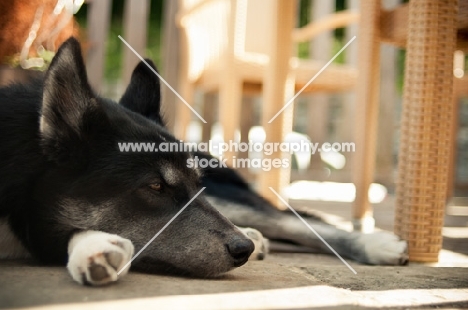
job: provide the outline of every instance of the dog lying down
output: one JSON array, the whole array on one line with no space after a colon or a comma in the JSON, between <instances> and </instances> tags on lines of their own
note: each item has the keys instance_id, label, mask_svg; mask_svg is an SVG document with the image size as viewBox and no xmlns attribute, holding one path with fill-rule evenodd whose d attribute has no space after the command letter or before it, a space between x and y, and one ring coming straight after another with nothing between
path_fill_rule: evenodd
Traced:
<instances>
[{"instance_id":1,"label":"dog lying down","mask_svg":"<svg viewBox=\"0 0 468 310\"><path fill-rule=\"evenodd\" d=\"M204 277L215 277L246 263L249 258L262 259L267 250L262 234L269 239L282 240L323 252L329 251L293 214L277 210L267 201L252 191L236 172L228 168L212 168L202 171L187 166L187 160L194 155L186 152L119 152L118 142L179 142L165 127L160 112L160 87L158 77L142 62L135 68L129 85L119 103L97 96L89 86L79 43L71 37L60 47L43 80L35 80L25 85L11 85L0 90L0 129L1 135L0 176L0 255L4 259L28 254L45 264L66 264L73 279L82 284L99 285L116 281L128 272L129 267L124 268L134 255L134 249L141 250L202 187L207 187L131 264L132 268L145 272ZM345 232L309 216L307 222L342 256L366 264L400 265L407 261L406 243L390 233L366 234ZM251 228L240 229L234 225Z\"/></svg>"}]
</instances>

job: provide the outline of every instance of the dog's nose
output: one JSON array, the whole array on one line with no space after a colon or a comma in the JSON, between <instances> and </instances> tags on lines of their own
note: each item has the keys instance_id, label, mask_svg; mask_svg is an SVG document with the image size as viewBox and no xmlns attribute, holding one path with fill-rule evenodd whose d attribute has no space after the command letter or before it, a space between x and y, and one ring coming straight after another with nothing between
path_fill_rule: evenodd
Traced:
<instances>
[{"instance_id":1,"label":"dog's nose","mask_svg":"<svg viewBox=\"0 0 468 310\"><path fill-rule=\"evenodd\" d=\"M254 250L254 246L253 242L249 239L237 239L227 244L227 247L228 251L234 260L234 266L237 267L241 266L246 263L250 255Z\"/></svg>"}]
</instances>

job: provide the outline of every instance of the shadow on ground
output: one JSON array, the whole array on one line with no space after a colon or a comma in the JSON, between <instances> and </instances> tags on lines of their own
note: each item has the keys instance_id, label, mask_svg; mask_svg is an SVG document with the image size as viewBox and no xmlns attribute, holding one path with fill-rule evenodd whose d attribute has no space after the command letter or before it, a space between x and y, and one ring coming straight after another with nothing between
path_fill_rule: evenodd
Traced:
<instances>
[{"instance_id":1,"label":"shadow on ground","mask_svg":"<svg viewBox=\"0 0 468 310\"><path fill-rule=\"evenodd\" d=\"M337 259L331 256L311 254L271 254L265 262L251 262L218 279L194 279L145 274L132 272L115 284L104 287L86 287L75 284L64 267L40 267L29 261L0 262L0 308L16 308L38 306L55 309L82 309L85 305L91 308L118 309L145 307L163 309L183 308L188 309L308 309L316 307L327 309L361 309L380 308L387 309L453 307L457 308L468 306L468 273L466 268L439 268L416 265L401 267L385 267L363 266L352 263L353 268L357 271L356 276Z\"/></svg>"}]
</instances>

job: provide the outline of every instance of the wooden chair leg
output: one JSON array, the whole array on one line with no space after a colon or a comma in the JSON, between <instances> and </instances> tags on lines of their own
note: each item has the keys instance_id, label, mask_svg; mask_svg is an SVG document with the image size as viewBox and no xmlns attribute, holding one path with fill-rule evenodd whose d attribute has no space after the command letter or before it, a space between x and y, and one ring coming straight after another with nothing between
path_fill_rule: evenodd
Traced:
<instances>
[{"instance_id":1,"label":"wooden chair leg","mask_svg":"<svg viewBox=\"0 0 468 310\"><path fill-rule=\"evenodd\" d=\"M242 83L240 79L238 79L233 68L232 75L227 74L225 75L221 84L219 96L219 118L223 128L224 142L229 144L232 141L236 141L236 133L238 133L240 121L242 94ZM227 161L228 165L232 165L232 162L237 153L234 149L230 149L223 153L222 157L228 160Z\"/></svg>"},{"instance_id":2,"label":"wooden chair leg","mask_svg":"<svg viewBox=\"0 0 468 310\"><path fill-rule=\"evenodd\" d=\"M270 33L271 37L270 42L270 62L267 68L264 80L263 95L263 107L262 124L266 133L266 142L282 142L287 134L292 128L292 119L293 103L271 123L268 123L273 116L285 105L285 94L287 86L287 78L289 70L289 60L292 54L291 32L294 24L295 1L283 0L275 0L270 2L275 5L275 22ZM260 174L259 183L259 189L260 193L275 205L282 208L287 208L280 201L276 195L270 190L271 186L279 195L286 184L289 184L290 174L290 167L286 168L273 168ZM279 152L274 152L269 156L264 154L264 158L270 159L281 158L286 155Z\"/></svg>"},{"instance_id":3,"label":"wooden chair leg","mask_svg":"<svg viewBox=\"0 0 468 310\"><path fill-rule=\"evenodd\" d=\"M215 93L211 92L206 92L203 97L204 98L203 105L203 118L205 119L206 123L202 123L202 134L201 141L206 142L207 142L211 139L211 135L212 125L214 124L215 120L216 101L216 97Z\"/></svg>"},{"instance_id":4,"label":"wooden chair leg","mask_svg":"<svg viewBox=\"0 0 468 310\"><path fill-rule=\"evenodd\" d=\"M186 102L192 106L194 105L194 86L189 77L189 49L187 33L183 31L180 34L180 52L182 53L180 58L179 77L180 77L179 84L179 93ZM175 108L174 106L176 117L174 123L174 136L181 139L186 139L187 129L193 113L178 97L175 101Z\"/></svg>"},{"instance_id":5,"label":"wooden chair leg","mask_svg":"<svg viewBox=\"0 0 468 310\"><path fill-rule=\"evenodd\" d=\"M229 3L231 12L228 24L228 35L227 46L222 60L223 66L219 92L219 119L223 129L224 142L236 141L236 133L239 129L241 108L242 92L242 84L243 82L237 71L236 52L235 39L236 41L236 32L235 13L237 9L238 3L236 0L231 0ZM223 153L223 158L227 159L228 165L232 165L233 158L238 153L233 150L229 150Z\"/></svg>"},{"instance_id":6,"label":"wooden chair leg","mask_svg":"<svg viewBox=\"0 0 468 310\"><path fill-rule=\"evenodd\" d=\"M369 232L374 229L374 223L371 206L368 197L369 187L373 180L375 167L376 141L377 123L378 114L380 49L378 26L381 8L380 1L370 0L361 0L361 11L366 13L361 15L358 38L359 46L358 54L359 82L357 87L355 112L356 110L355 131L356 151L354 155L353 176L356 192L356 197L353 206L353 219L354 229Z\"/></svg>"},{"instance_id":7,"label":"wooden chair leg","mask_svg":"<svg viewBox=\"0 0 468 310\"><path fill-rule=\"evenodd\" d=\"M382 55L380 65L382 69L380 88L381 88L378 120L378 131L377 136L378 140L376 152L376 177L377 181L387 187L394 187L394 179L393 175L394 169L394 138L395 128L394 123L395 107L397 95L396 83L396 48L382 45L381 48Z\"/></svg>"},{"instance_id":8,"label":"wooden chair leg","mask_svg":"<svg viewBox=\"0 0 468 310\"><path fill-rule=\"evenodd\" d=\"M307 133L313 142L321 145L327 140L328 136L327 136L330 96L329 94L320 93L310 96L309 102L307 106L308 121L307 126ZM332 45L334 41L333 31L327 31L316 36L310 43L310 53L309 58L326 62L332 57ZM335 1L314 1L312 10L311 11L311 20L315 21L334 12L335 10ZM311 155L311 163L308 169L323 172L324 166L319 153Z\"/></svg>"},{"instance_id":9,"label":"wooden chair leg","mask_svg":"<svg viewBox=\"0 0 468 310\"><path fill-rule=\"evenodd\" d=\"M252 96L244 96L242 103L242 115L240 121L240 143L249 143L248 135L250 130L254 124L254 107L255 101ZM250 172L249 167L237 167L238 172L249 182L254 182L254 176ZM239 158L245 159L249 158L249 151L245 152L239 152L237 156Z\"/></svg>"},{"instance_id":10,"label":"wooden chair leg","mask_svg":"<svg viewBox=\"0 0 468 310\"><path fill-rule=\"evenodd\" d=\"M192 112L182 101L178 100L176 104L176 115L174 133L175 137L181 139L185 139L187 135L187 129L189 125L192 118ZM185 99L187 102L193 106L194 92L194 86L188 81L182 81L180 84L180 93L181 97Z\"/></svg>"}]
</instances>

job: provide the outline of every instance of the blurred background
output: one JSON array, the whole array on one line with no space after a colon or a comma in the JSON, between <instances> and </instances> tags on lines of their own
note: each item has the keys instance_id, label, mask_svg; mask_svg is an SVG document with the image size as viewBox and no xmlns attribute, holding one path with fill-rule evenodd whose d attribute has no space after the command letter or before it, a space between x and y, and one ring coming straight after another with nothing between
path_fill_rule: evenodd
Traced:
<instances>
[{"instance_id":1,"label":"blurred background","mask_svg":"<svg viewBox=\"0 0 468 310\"><path fill-rule=\"evenodd\" d=\"M110 0L0 0L0 84L5 85L14 81L24 81L46 69L59 45L71 34L81 39L90 82L99 94L116 99L122 94L139 59L120 39L119 35L142 56L153 60L163 78L207 121L205 125L167 86L163 85L163 113L169 129L179 138L195 142L214 141L261 142L308 141L322 143L355 143L357 150L353 152L334 151L318 153L297 152L291 155L275 153L271 156L291 159L291 169L276 169L267 172L257 168L240 168L239 172L267 198L276 199L266 188L271 186L293 201L354 202L353 219L360 220L372 216L371 204L387 203L392 209L400 197L413 201L421 189L442 193L435 198L447 212L462 219L458 226L468 226L468 86L467 71L468 5L461 0L448 27L429 25L435 31L419 35L409 24L411 20L407 1L308 0L284 1L238 0L144 0L140 1ZM426 82L433 86L435 98L442 98L443 104L430 99L426 105L407 105L408 117L403 117L403 102L417 102L420 89L410 90L421 82L405 78L405 72L428 67L415 62L407 64L407 51L419 51L421 56L431 49L430 42L442 42L445 37L439 30L448 28L454 35L453 46L439 55L447 74L438 76L440 83L428 73ZM266 122L297 92L301 93L270 127ZM259 158L265 155L253 152L232 153L221 154L228 157ZM428 127L429 137L414 131L418 123ZM414 113L433 104L438 109ZM414 148L422 150L419 157L412 157ZM428 171L412 179L413 173ZM412 193L404 194L407 188L415 188ZM416 46L419 36L422 43Z\"/></svg>"},{"instance_id":2,"label":"blurred background","mask_svg":"<svg viewBox=\"0 0 468 310\"><path fill-rule=\"evenodd\" d=\"M383 44L382 48L380 113L379 118L375 181L384 185L392 194L395 189L395 174L397 169L399 130L404 73L405 49ZM309 93L299 97L295 102L293 128L294 132L307 135L312 141L353 142L353 97L353 88L348 91L329 92L325 95ZM143 16L146 28L145 45L141 54L154 61L163 77L173 74L179 74L180 58L178 49L181 29L176 25L174 14L181 5L175 1L152 0L147 5ZM113 0L109 8L109 32L106 38L105 49L103 81L100 87L102 95L118 98L122 93L126 84L123 80L123 58L125 47L118 35L124 33L125 0ZM293 157L292 180L306 179L322 181L351 182L351 168L352 154L339 154L344 156L331 156L320 159L320 154L313 154L309 165L306 159ZM346 27L331 29L314 37L308 42L299 42L295 51L300 59L321 58L323 62L327 61L341 49L351 36L357 34L357 23L351 23ZM456 161L452 176L454 183L453 189L457 196L468 196L468 107L466 95L459 98L458 125L456 140ZM302 27L329 14L359 8L359 1L340 0L334 1L301 0L297 2L297 13L296 27ZM243 99L253 105L251 125L258 126L261 122L261 94L248 93ZM92 4L85 2L75 16L87 46L91 48L93 43L86 39L87 23L90 8ZM357 59L357 44L354 44L338 56L332 63L356 65ZM169 98L164 101L167 111L167 121L174 127L174 113L172 105L181 105L174 96L166 93ZM204 99L203 89L194 96L193 105L202 115ZM190 139L201 141L201 131L194 116ZM401 1L383 1L383 6L389 9L399 4ZM172 50L164 49L164 42L171 44ZM171 84L177 91L179 82ZM163 53L170 54L164 58ZM311 114L314 120L311 125ZM130 36L139 36L134 33Z\"/></svg>"}]
</instances>

